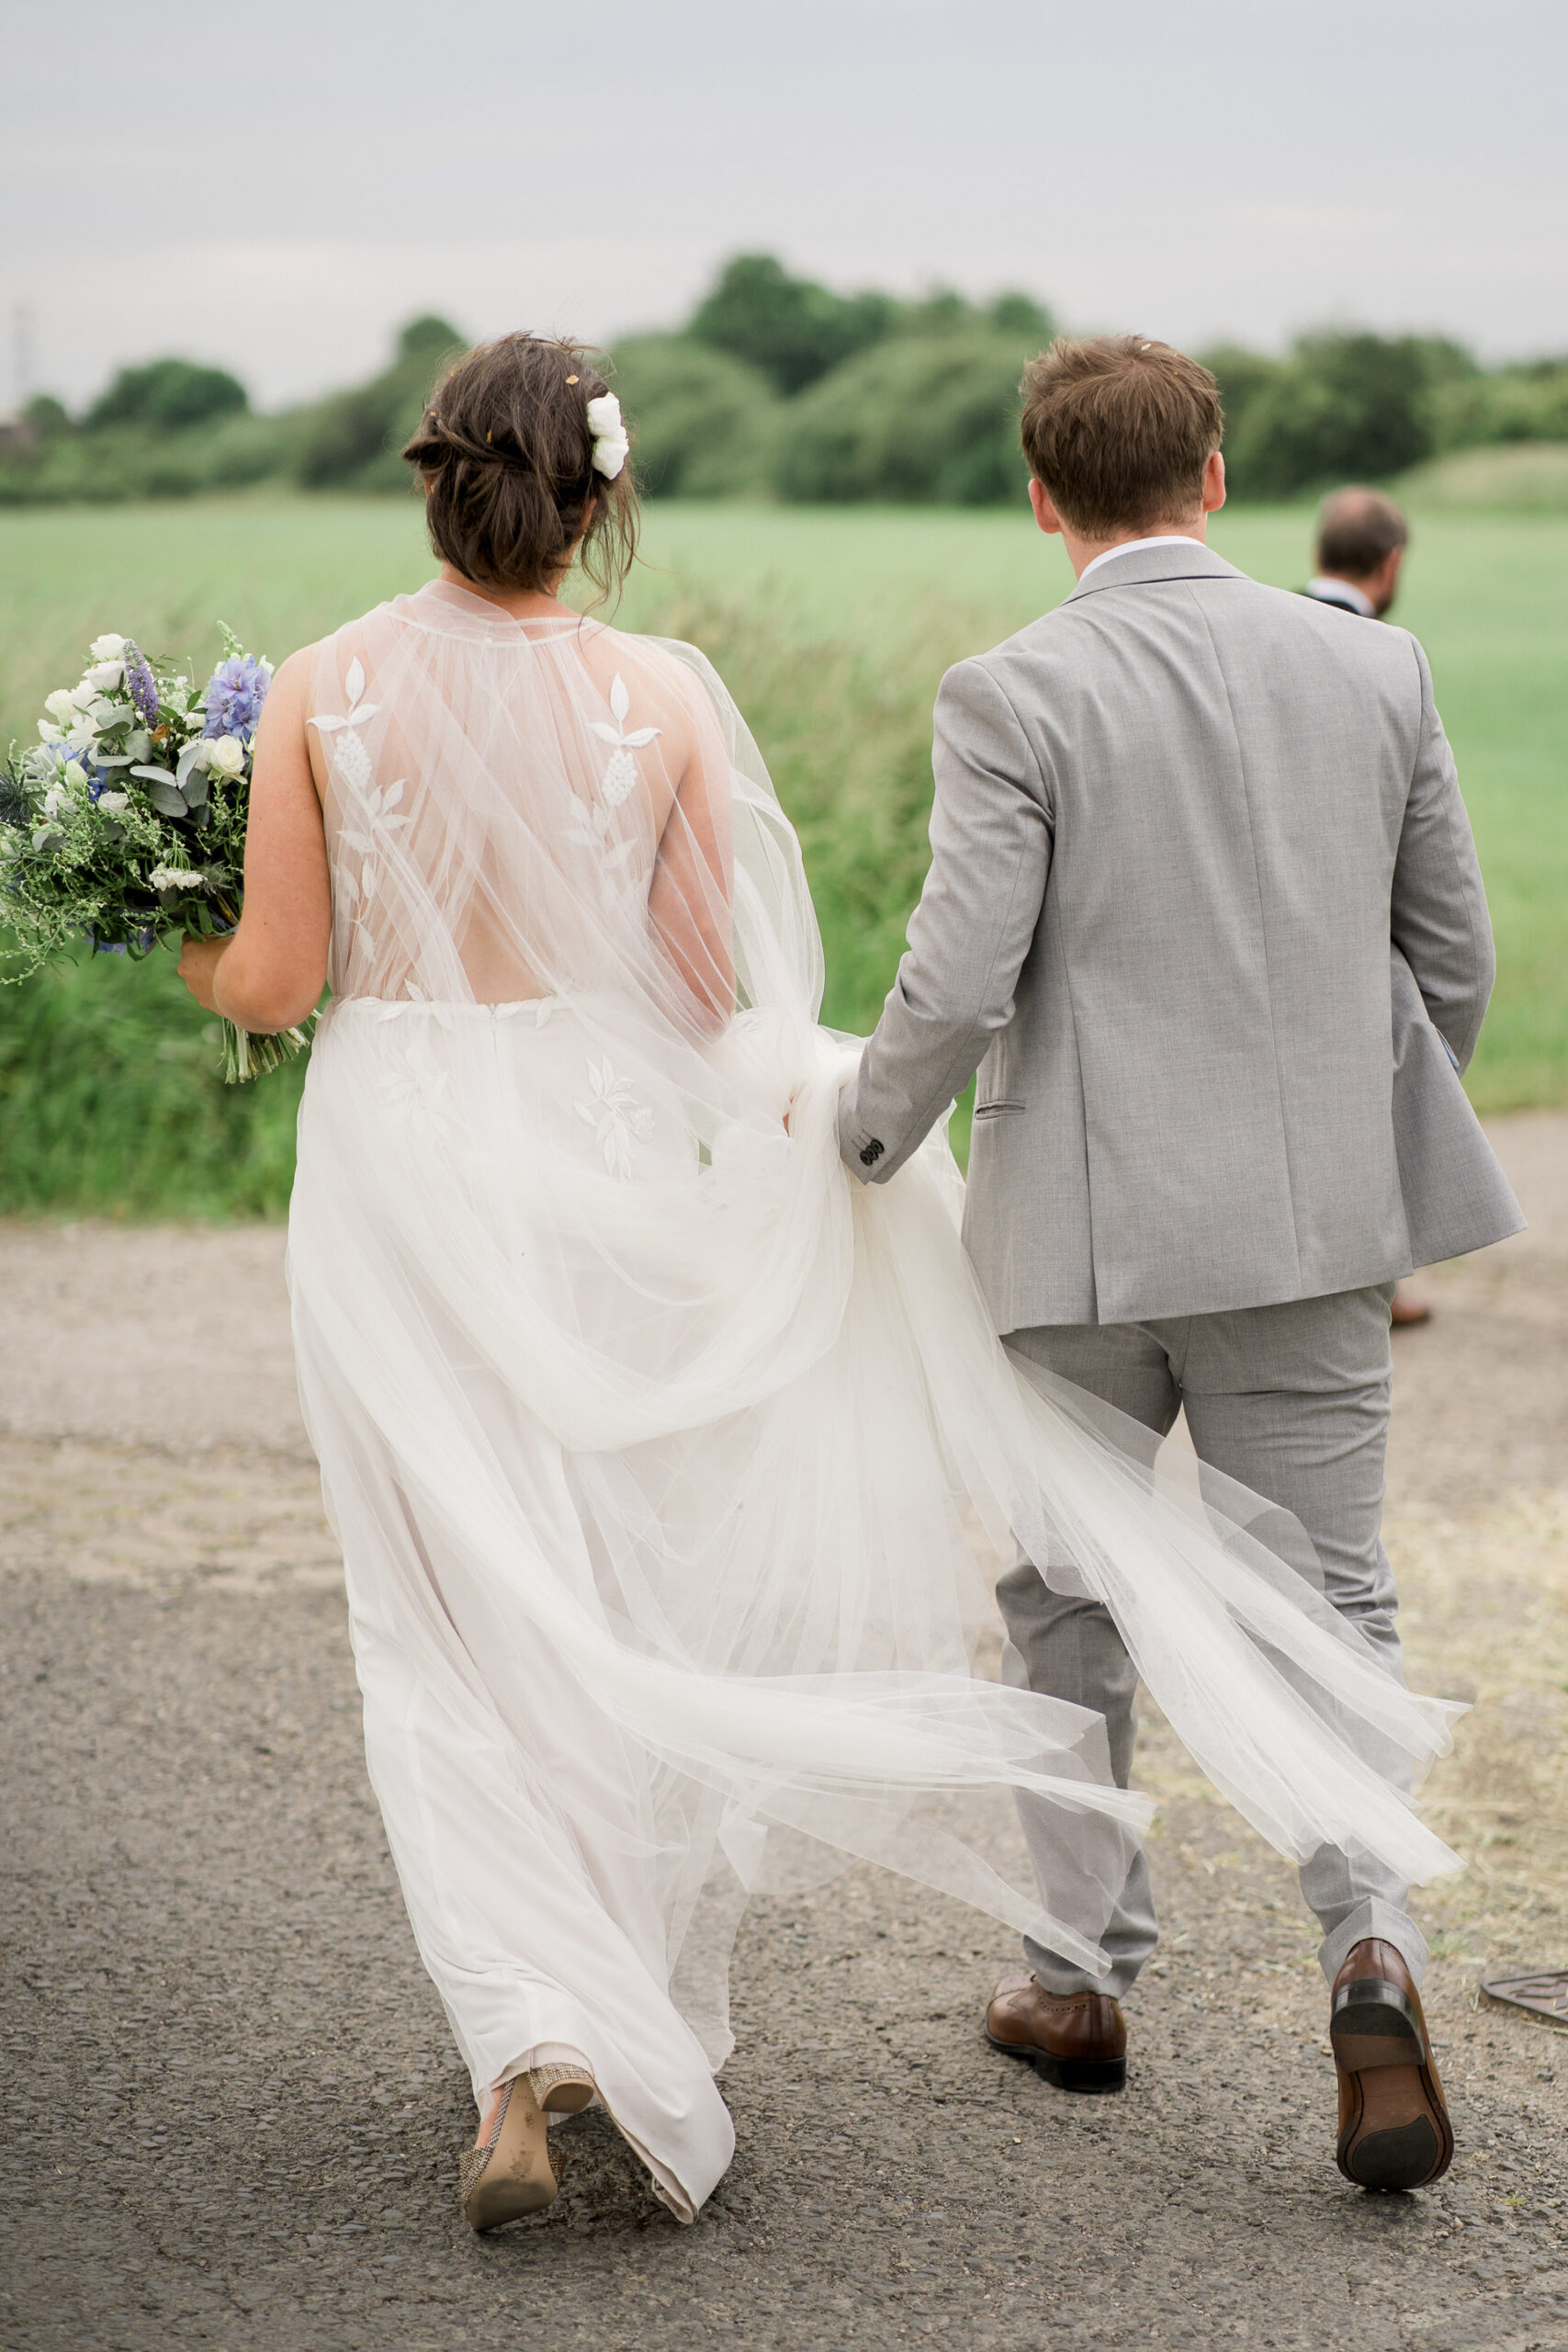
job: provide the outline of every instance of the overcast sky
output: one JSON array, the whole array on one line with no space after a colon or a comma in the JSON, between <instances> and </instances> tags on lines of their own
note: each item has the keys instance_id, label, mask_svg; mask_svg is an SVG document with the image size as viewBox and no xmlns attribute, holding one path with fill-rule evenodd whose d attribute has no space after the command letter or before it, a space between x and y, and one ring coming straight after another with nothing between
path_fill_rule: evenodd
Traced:
<instances>
[{"instance_id":1,"label":"overcast sky","mask_svg":"<svg viewBox=\"0 0 1568 2352\"><path fill-rule=\"evenodd\" d=\"M1492 356L1568 349L1568 10L1560 0L799 0L764 6L705 0L2 0L5 62L0 407L28 383L82 400L119 363L172 349L230 365L267 405L367 373L400 320L435 308L473 335L523 324L598 336L676 319L730 251L765 249L839 287L1029 288L1077 325L1135 329L1194 345L1224 336L1276 347L1297 327L1329 321L1454 333Z\"/></svg>"}]
</instances>

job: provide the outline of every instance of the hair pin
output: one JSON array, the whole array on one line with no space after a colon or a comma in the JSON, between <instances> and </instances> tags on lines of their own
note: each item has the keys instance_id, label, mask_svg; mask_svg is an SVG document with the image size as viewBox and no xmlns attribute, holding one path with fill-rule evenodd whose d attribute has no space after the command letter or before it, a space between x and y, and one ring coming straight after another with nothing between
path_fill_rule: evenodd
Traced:
<instances>
[{"instance_id":1,"label":"hair pin","mask_svg":"<svg viewBox=\"0 0 1568 2352\"><path fill-rule=\"evenodd\" d=\"M570 376L565 379L568 386L577 385L581 379L578 375L574 374Z\"/></svg>"}]
</instances>

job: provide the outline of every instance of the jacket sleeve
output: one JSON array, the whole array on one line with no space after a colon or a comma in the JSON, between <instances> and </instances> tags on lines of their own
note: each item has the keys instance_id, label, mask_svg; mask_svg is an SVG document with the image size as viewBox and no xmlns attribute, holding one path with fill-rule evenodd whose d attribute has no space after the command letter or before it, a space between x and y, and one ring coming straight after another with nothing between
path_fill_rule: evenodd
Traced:
<instances>
[{"instance_id":1,"label":"jacket sleeve","mask_svg":"<svg viewBox=\"0 0 1568 2352\"><path fill-rule=\"evenodd\" d=\"M1053 847L1054 807L1048 786L1010 700L982 662L971 661L948 672L938 695L934 724L931 865L908 933L908 946L874 1034L840 1102L840 1141L843 1159L863 1181L882 1181L902 1166L975 1072L993 1038L1013 1017L1017 979L1040 919Z\"/></svg>"},{"instance_id":2,"label":"jacket sleeve","mask_svg":"<svg viewBox=\"0 0 1568 2352\"><path fill-rule=\"evenodd\" d=\"M1476 851L1451 752L1437 710L1428 664L1422 649L1412 640L1419 674L1421 703L1420 734L1393 874L1391 913L1391 942L1408 962L1430 1017L1462 1071L1473 1055L1496 971L1493 937Z\"/></svg>"}]
</instances>

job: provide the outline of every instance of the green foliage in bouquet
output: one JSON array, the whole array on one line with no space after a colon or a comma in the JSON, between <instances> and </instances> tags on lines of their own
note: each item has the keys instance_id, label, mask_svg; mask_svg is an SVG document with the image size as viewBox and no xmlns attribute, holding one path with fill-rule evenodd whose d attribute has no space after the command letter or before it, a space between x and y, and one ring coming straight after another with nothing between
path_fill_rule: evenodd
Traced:
<instances>
[{"instance_id":1,"label":"green foliage in bouquet","mask_svg":"<svg viewBox=\"0 0 1568 2352\"><path fill-rule=\"evenodd\" d=\"M49 695L36 745L13 752L0 773L0 916L15 944L14 968L0 977L17 981L85 940L94 953L139 958L188 932L203 938L231 931L239 920L254 735L272 672L224 628L226 656L198 695L188 674L170 661L147 659L132 640L112 634L96 639L79 684ZM277 1068L308 1042L305 1027L260 1037L221 1023L225 1078L233 1083Z\"/></svg>"}]
</instances>

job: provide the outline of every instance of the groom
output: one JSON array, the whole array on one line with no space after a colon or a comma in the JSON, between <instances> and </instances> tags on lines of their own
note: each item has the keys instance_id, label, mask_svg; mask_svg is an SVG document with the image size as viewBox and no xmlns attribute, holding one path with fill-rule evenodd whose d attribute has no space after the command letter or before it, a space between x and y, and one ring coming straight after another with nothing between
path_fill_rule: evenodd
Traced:
<instances>
[{"instance_id":1,"label":"groom","mask_svg":"<svg viewBox=\"0 0 1568 2352\"><path fill-rule=\"evenodd\" d=\"M1340 613L1254 582L1204 546L1207 518L1225 499L1220 398L1208 371L1161 343L1113 336L1056 345L1027 370L1022 435L1037 524L1062 537L1078 584L1058 610L946 676L936 703L931 866L894 988L840 1113L843 1158L864 1182L894 1174L979 1069L964 1238L1010 1348L1163 1433L1182 1408L1199 1456L1298 1516L1316 1546L1332 1601L1398 1671L1394 1582L1379 1536L1390 1403L1389 1297L1398 1276L1512 1232L1523 1221L1460 1088L1494 979L1493 941L1472 837L1421 648L1401 630L1348 628ZM1365 2188L1411 2188L1442 2174L1454 2143L1417 1993L1427 1951L1398 1883L1355 1855L1320 1848L1300 1873L1320 1927L1339 2086L1338 2165ZM1003 1980L986 2018L990 2040L1067 2089L1118 2089L1124 2078L1125 2030L1119 2004L1156 1945L1155 1905L1140 1857L1106 1932L1109 1978L1027 1942L1028 1974ZM1135 1676L1110 1614L1021 1560L999 1584L1013 1679L1104 1713L1118 1779L1132 1770Z\"/></svg>"}]
</instances>

